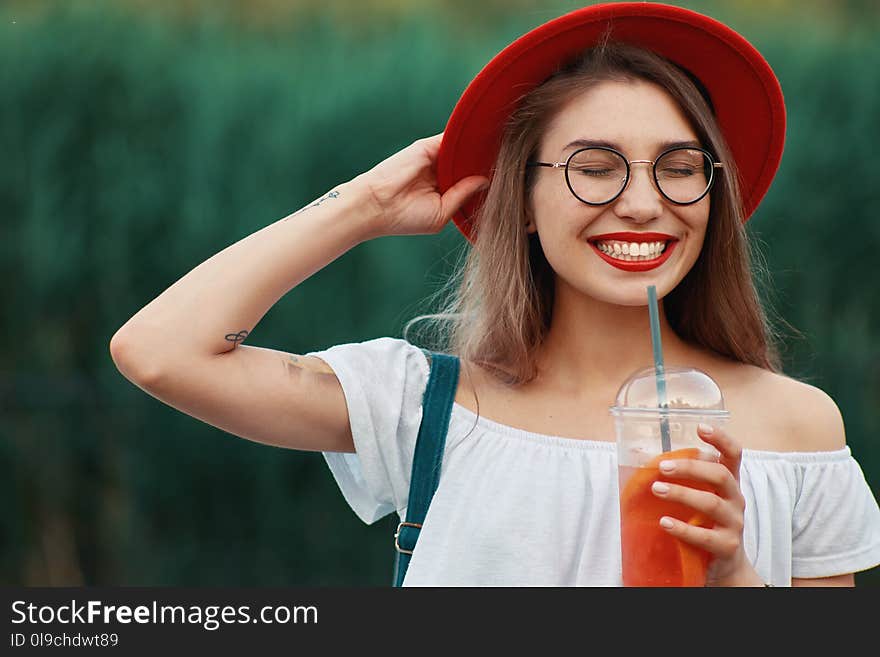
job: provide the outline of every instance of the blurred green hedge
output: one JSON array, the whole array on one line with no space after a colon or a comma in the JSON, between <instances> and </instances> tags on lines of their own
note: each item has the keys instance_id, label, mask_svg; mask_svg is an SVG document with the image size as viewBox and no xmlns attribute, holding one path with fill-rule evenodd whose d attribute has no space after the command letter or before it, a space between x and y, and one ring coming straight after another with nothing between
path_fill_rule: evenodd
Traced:
<instances>
[{"instance_id":1,"label":"blurred green hedge","mask_svg":"<svg viewBox=\"0 0 880 657\"><path fill-rule=\"evenodd\" d=\"M123 379L108 356L109 339L120 325L178 278L217 251L303 205L419 137L440 132L459 94L484 61L518 34L560 11L524 12L490 24L463 26L436 14L405 14L381 24L342 23L324 14L304 14L262 30L244 29L228 19L171 20L150 12L132 13L94 2L89 10L62 10L26 15L0 7L0 143L7 162L0 172L2 298L7 339L1 351L0 494L6 507L0 523L0 582L33 585L386 585L391 578L393 517L365 527L349 510L319 454L273 449L237 439L163 405ZM875 151L880 139L880 44L863 39L768 23L748 32L782 79L790 114L787 149L777 181L749 226L774 274L767 301L805 336L787 341L786 371L823 388L838 402L847 424L848 440L876 494L880 489L880 357L880 302L874 289L880 180ZM359 246L280 300L248 338L249 343L302 353L341 343L399 334L404 321L428 308L424 299L443 282L465 244L451 226L435 238L386 238ZM880 584L876 570L859 576L859 584Z\"/></svg>"}]
</instances>

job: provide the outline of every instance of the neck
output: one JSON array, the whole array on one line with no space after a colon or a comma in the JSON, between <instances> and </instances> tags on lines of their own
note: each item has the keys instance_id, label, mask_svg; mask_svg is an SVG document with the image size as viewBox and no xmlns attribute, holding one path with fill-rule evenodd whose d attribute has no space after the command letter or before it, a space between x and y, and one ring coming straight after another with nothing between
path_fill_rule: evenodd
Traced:
<instances>
[{"instance_id":1,"label":"neck","mask_svg":"<svg viewBox=\"0 0 880 657\"><path fill-rule=\"evenodd\" d=\"M598 390L616 390L631 373L640 368L653 366L654 362L648 305L623 306L591 298L564 285L557 284L553 315L550 328L538 356L538 380L542 386L567 395L588 396ZM659 321L665 366L678 365L697 366L698 350L688 345L669 326L661 299L659 305Z\"/></svg>"}]
</instances>

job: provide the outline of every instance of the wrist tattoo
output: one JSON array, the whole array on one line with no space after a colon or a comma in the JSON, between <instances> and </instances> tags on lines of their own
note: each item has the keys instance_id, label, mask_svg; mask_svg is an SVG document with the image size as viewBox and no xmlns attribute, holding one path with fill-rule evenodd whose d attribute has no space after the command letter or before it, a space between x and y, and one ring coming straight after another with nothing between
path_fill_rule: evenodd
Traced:
<instances>
[{"instance_id":1,"label":"wrist tattoo","mask_svg":"<svg viewBox=\"0 0 880 657\"><path fill-rule=\"evenodd\" d=\"M249 333L247 330L242 330L237 333L231 333L226 335L225 339L233 343L233 348L238 345L239 342L243 342Z\"/></svg>"},{"instance_id":2,"label":"wrist tattoo","mask_svg":"<svg viewBox=\"0 0 880 657\"><path fill-rule=\"evenodd\" d=\"M293 213L284 219L284 221L306 210L317 206L321 204L328 199L335 199L341 194L335 190L326 194L322 197L313 203L302 208Z\"/></svg>"}]
</instances>

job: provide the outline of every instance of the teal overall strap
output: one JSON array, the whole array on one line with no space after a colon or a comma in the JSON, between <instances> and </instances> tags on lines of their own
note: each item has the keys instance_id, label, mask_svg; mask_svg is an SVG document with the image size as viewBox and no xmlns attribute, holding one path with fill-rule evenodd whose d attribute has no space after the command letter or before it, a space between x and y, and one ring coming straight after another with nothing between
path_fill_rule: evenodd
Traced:
<instances>
[{"instance_id":1,"label":"teal overall strap","mask_svg":"<svg viewBox=\"0 0 880 657\"><path fill-rule=\"evenodd\" d=\"M447 432L459 376L459 361L457 357L430 351L431 364L429 377L423 400L423 414L414 452L406 517L405 521L400 523L395 534L395 547L397 551L394 576L394 587L401 586L432 498L438 485Z\"/></svg>"}]
</instances>

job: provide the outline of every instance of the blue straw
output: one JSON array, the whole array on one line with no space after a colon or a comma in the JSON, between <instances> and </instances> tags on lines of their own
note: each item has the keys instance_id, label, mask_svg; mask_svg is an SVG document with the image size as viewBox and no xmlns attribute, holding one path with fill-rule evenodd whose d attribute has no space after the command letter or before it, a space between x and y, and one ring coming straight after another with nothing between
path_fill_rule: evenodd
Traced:
<instances>
[{"instance_id":1,"label":"blue straw","mask_svg":"<svg viewBox=\"0 0 880 657\"><path fill-rule=\"evenodd\" d=\"M652 285L647 287L649 314L652 342L658 403L660 409L668 409L668 403L666 397L666 383L659 320L659 314L656 287ZM671 446L668 417L661 412L661 445L663 453L671 450Z\"/></svg>"}]
</instances>

